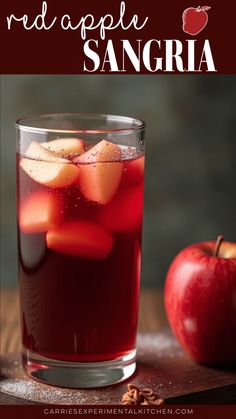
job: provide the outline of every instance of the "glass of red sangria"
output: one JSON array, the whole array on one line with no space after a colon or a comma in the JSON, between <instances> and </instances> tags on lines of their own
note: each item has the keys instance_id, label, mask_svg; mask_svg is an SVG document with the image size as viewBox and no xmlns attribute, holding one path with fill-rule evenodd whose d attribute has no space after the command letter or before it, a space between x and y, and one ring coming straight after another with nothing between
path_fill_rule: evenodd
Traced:
<instances>
[{"instance_id":1,"label":"glass of red sangria","mask_svg":"<svg viewBox=\"0 0 236 419\"><path fill-rule=\"evenodd\" d=\"M144 177L144 138L145 124L139 120L122 116L91 114L50 114L21 119L16 122L17 138L17 204L18 226L19 278L22 336L22 356L24 368L28 375L40 381L57 386L80 388L105 386L125 380L135 372L136 340L141 266L141 247Z\"/></svg>"}]
</instances>

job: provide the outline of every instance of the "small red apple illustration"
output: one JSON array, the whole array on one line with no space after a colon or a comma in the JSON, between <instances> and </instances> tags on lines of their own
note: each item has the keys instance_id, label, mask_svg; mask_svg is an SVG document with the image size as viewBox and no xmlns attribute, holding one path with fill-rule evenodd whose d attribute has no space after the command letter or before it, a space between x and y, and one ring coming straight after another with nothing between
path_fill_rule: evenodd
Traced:
<instances>
[{"instance_id":1,"label":"small red apple illustration","mask_svg":"<svg viewBox=\"0 0 236 419\"><path fill-rule=\"evenodd\" d=\"M205 12L211 8L208 6L201 6L203 7L198 6L197 8L192 7L185 9L182 16L183 24L183 31L191 35L195 35L202 31L206 25L208 21L208 14Z\"/></svg>"}]
</instances>

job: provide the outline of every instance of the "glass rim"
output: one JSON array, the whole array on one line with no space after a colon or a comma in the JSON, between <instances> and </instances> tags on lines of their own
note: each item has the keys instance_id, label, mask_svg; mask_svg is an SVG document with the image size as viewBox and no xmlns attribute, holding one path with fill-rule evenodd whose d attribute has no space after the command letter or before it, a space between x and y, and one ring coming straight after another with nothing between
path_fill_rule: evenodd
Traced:
<instances>
[{"instance_id":1,"label":"glass rim","mask_svg":"<svg viewBox=\"0 0 236 419\"><path fill-rule=\"evenodd\" d=\"M101 113L85 113L79 112L77 113L53 113L37 114L24 117L17 119L15 123L16 128L26 131L42 133L47 133L76 134L88 134L113 133L124 133L136 131L142 131L146 128L146 124L143 120L133 117L120 115ZM122 122L133 123L137 125L127 127L116 128L100 129L68 129L46 128L41 127L33 126L32 121L39 121L48 118L55 118L58 117L58 119L75 118L96 119L109 118L115 122Z\"/></svg>"}]
</instances>

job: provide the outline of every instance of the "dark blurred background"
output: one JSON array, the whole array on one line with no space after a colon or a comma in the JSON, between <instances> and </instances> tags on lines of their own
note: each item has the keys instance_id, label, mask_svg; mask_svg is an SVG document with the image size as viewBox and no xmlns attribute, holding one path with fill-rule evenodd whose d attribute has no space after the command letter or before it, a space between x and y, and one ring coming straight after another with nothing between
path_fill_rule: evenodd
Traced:
<instances>
[{"instance_id":1,"label":"dark blurred background","mask_svg":"<svg viewBox=\"0 0 236 419\"><path fill-rule=\"evenodd\" d=\"M8 75L1 78L1 286L17 286L16 228L15 211L15 118L38 113L73 112L98 112L119 114L141 118L147 122L146 144L145 209L143 235L143 265L142 284L146 287L163 286L165 277L169 264L178 251L192 242L215 239L218 234L224 234L226 239L236 241L236 91L236 76L164 75L131 76L101 75Z\"/></svg>"}]
</instances>

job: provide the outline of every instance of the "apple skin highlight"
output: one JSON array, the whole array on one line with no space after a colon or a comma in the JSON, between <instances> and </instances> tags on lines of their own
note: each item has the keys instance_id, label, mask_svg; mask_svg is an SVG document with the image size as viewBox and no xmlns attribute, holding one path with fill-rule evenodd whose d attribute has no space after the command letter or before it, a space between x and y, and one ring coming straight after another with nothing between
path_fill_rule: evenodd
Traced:
<instances>
[{"instance_id":1,"label":"apple skin highlight","mask_svg":"<svg viewBox=\"0 0 236 419\"><path fill-rule=\"evenodd\" d=\"M176 337L188 354L197 362L208 365L230 364L236 362L236 243L228 242L223 242L220 247L218 256L213 256L216 242L208 241L188 246L175 257L168 271L165 286L165 305L169 322Z\"/></svg>"}]
</instances>

